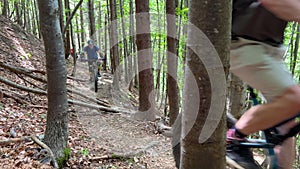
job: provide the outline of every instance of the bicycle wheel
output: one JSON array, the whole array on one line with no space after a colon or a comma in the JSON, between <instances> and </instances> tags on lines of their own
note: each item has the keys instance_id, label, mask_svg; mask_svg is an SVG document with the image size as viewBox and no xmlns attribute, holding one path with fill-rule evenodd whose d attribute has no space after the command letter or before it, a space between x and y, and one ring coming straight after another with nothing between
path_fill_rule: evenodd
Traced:
<instances>
[{"instance_id":1,"label":"bicycle wheel","mask_svg":"<svg viewBox=\"0 0 300 169\"><path fill-rule=\"evenodd\" d=\"M95 71L94 76L94 91L97 92L98 90L98 75L97 71Z\"/></svg>"}]
</instances>

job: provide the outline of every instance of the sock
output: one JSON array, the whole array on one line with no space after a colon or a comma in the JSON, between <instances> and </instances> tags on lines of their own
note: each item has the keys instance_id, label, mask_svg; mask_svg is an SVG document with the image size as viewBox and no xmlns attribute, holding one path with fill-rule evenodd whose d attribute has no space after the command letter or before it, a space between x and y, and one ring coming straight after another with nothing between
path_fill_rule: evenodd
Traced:
<instances>
[{"instance_id":1,"label":"sock","mask_svg":"<svg viewBox=\"0 0 300 169\"><path fill-rule=\"evenodd\" d=\"M234 125L235 135L235 136L239 138L244 138L248 136L238 130Z\"/></svg>"}]
</instances>

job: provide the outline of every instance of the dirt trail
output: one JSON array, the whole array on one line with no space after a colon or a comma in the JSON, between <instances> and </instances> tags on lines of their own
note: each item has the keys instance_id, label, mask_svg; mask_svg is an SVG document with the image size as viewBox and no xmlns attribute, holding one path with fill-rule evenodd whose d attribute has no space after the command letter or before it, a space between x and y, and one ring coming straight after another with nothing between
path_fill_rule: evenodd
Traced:
<instances>
[{"instance_id":1,"label":"dirt trail","mask_svg":"<svg viewBox=\"0 0 300 169\"><path fill-rule=\"evenodd\" d=\"M111 154L126 155L136 155L132 159L127 161L128 166L118 167L116 168L135 168L164 169L175 169L174 162L172 155L171 139L157 133L153 123L149 122L141 122L133 120L130 115L118 113L117 114L106 112L99 112L85 108L81 108L77 107L77 110L80 123L82 124L89 135L92 138L104 149ZM89 96L97 97L106 101L113 105L119 106L123 106L127 104L127 108L131 106L128 105L128 99L121 99L124 98L128 98L125 92L119 93L116 100L116 95L112 88L112 74L102 72L102 76L99 81L100 85L97 95L91 91L92 87L88 82L80 85L73 84L77 87L81 89L83 93L89 94ZM77 78L88 79L87 74L87 64L79 61L77 69ZM121 96L123 94L126 96Z\"/></svg>"}]
</instances>

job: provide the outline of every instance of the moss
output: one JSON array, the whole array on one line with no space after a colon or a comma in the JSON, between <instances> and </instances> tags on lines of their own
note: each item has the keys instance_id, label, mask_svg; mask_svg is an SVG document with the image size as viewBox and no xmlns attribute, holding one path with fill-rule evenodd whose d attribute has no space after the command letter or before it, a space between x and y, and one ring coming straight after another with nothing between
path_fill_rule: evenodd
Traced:
<instances>
[{"instance_id":1,"label":"moss","mask_svg":"<svg viewBox=\"0 0 300 169\"><path fill-rule=\"evenodd\" d=\"M64 151L64 156L62 157L58 157L56 160L58 164L59 168L63 168L66 164L69 159L70 159L71 149L69 148L65 148Z\"/></svg>"}]
</instances>

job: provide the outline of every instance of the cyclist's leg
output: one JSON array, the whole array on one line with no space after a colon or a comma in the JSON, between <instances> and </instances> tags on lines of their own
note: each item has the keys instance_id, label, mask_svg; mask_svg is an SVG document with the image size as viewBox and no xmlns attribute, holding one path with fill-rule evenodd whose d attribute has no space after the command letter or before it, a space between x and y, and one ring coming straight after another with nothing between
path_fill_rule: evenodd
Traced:
<instances>
[{"instance_id":1,"label":"cyclist's leg","mask_svg":"<svg viewBox=\"0 0 300 169\"><path fill-rule=\"evenodd\" d=\"M101 73L101 62L99 61L96 62L97 64L98 76L101 76L100 71Z\"/></svg>"},{"instance_id":2,"label":"cyclist's leg","mask_svg":"<svg viewBox=\"0 0 300 169\"><path fill-rule=\"evenodd\" d=\"M268 104L255 106L248 110L235 125L241 128L242 133L248 134L274 126L284 120L297 114L300 109L300 88L294 81L290 73L286 69L282 60L279 56L283 56L280 53L280 49L254 41L243 40L246 42L231 51L231 71L251 86L261 91L269 102Z\"/></svg>"},{"instance_id":3,"label":"cyclist's leg","mask_svg":"<svg viewBox=\"0 0 300 169\"><path fill-rule=\"evenodd\" d=\"M263 105L256 106L247 111L236 124L236 128L244 134L248 135L249 134L273 126L281 121L298 113L300 109L299 96L300 98L300 89L293 80L291 74L286 70L282 60L283 50L253 41L242 40L238 43L232 45L233 49L231 52L231 71L234 73L251 86L261 91L267 99L270 103ZM280 154L279 159L285 153L282 149L291 150L293 145L289 142L287 142L281 150L276 152ZM283 162L287 164L293 163L292 162L294 158L289 158L289 161ZM280 160L281 162L286 160Z\"/></svg>"},{"instance_id":4,"label":"cyclist's leg","mask_svg":"<svg viewBox=\"0 0 300 169\"><path fill-rule=\"evenodd\" d=\"M92 80L94 72L93 74L94 71L93 68L93 61L89 60L88 63L89 72L90 82Z\"/></svg>"},{"instance_id":5,"label":"cyclist's leg","mask_svg":"<svg viewBox=\"0 0 300 169\"><path fill-rule=\"evenodd\" d=\"M295 151L295 139L293 138L288 138L288 139L284 141L282 145L278 146L275 147L275 153L277 157L278 161L279 164L281 168L286 169L293 169L293 165L295 157L296 152Z\"/></svg>"}]
</instances>

